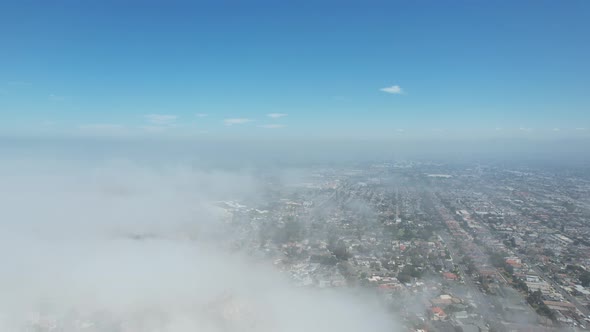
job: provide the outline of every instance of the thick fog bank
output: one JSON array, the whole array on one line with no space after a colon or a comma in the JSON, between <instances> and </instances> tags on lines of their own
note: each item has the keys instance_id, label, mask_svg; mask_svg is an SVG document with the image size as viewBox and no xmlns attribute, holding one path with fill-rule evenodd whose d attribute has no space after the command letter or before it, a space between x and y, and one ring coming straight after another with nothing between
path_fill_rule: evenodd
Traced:
<instances>
[{"instance_id":1,"label":"thick fog bank","mask_svg":"<svg viewBox=\"0 0 590 332\"><path fill-rule=\"evenodd\" d=\"M162 162L154 166L123 160L86 162L21 156L17 159L4 158L1 166L0 259L3 263L0 276L0 331L18 331L31 322L47 327L59 320L64 331L149 331L172 332L207 331L395 331L393 319L370 297L348 291L325 291L295 288L265 260L254 260L243 253L227 251L223 243L231 238L227 212L217 206L214 201L258 196L262 187L248 172L203 171L183 162Z\"/></svg>"}]
</instances>

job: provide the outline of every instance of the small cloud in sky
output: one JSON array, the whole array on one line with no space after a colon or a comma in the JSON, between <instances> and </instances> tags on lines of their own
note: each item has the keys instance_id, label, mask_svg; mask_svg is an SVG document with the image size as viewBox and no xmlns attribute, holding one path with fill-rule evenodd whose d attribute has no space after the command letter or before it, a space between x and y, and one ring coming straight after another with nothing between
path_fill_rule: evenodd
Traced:
<instances>
[{"instance_id":1,"label":"small cloud in sky","mask_svg":"<svg viewBox=\"0 0 590 332\"><path fill-rule=\"evenodd\" d=\"M403 94L403 91L399 85L393 85L393 86L382 88L381 87L380 91L385 92L391 94Z\"/></svg>"},{"instance_id":2,"label":"small cloud in sky","mask_svg":"<svg viewBox=\"0 0 590 332\"><path fill-rule=\"evenodd\" d=\"M229 126L243 124L253 121L251 119L245 118L227 118L229 119L224 119L223 121L226 126Z\"/></svg>"},{"instance_id":3,"label":"small cloud in sky","mask_svg":"<svg viewBox=\"0 0 590 332\"><path fill-rule=\"evenodd\" d=\"M141 126L140 128L149 133L161 133L165 131L166 131L167 128L163 126L155 125L150 125L146 126Z\"/></svg>"},{"instance_id":4,"label":"small cloud in sky","mask_svg":"<svg viewBox=\"0 0 590 332\"><path fill-rule=\"evenodd\" d=\"M117 135L115 136L127 134L126 127L120 124L112 124L106 123L104 124L100 123L95 124L84 124L79 126L78 129L82 132L87 134L96 135Z\"/></svg>"},{"instance_id":5,"label":"small cloud in sky","mask_svg":"<svg viewBox=\"0 0 590 332\"><path fill-rule=\"evenodd\" d=\"M560 128L553 128L552 130L553 132L557 132L560 131Z\"/></svg>"},{"instance_id":6,"label":"small cloud in sky","mask_svg":"<svg viewBox=\"0 0 590 332\"><path fill-rule=\"evenodd\" d=\"M80 125L79 128L85 130L117 130L122 129L125 127L123 125L117 124L83 124L85 125Z\"/></svg>"},{"instance_id":7,"label":"small cloud in sky","mask_svg":"<svg viewBox=\"0 0 590 332\"><path fill-rule=\"evenodd\" d=\"M532 128L526 127L520 127L519 130L521 131L528 132L532 132L533 130Z\"/></svg>"},{"instance_id":8,"label":"small cloud in sky","mask_svg":"<svg viewBox=\"0 0 590 332\"><path fill-rule=\"evenodd\" d=\"M269 129L278 129L283 128L286 126L282 124L265 124L258 127Z\"/></svg>"},{"instance_id":9,"label":"small cloud in sky","mask_svg":"<svg viewBox=\"0 0 590 332\"><path fill-rule=\"evenodd\" d=\"M174 123L177 119L179 117L175 115L163 114L149 114L145 116L147 121L155 125L170 125Z\"/></svg>"},{"instance_id":10,"label":"small cloud in sky","mask_svg":"<svg viewBox=\"0 0 590 332\"><path fill-rule=\"evenodd\" d=\"M8 80L7 85L15 87L26 86L30 86L31 84L31 83L23 81L9 81Z\"/></svg>"},{"instance_id":11,"label":"small cloud in sky","mask_svg":"<svg viewBox=\"0 0 590 332\"><path fill-rule=\"evenodd\" d=\"M47 127L55 126L57 123L56 121L50 120L44 120L46 121L42 121L41 124L42 126Z\"/></svg>"},{"instance_id":12,"label":"small cloud in sky","mask_svg":"<svg viewBox=\"0 0 590 332\"><path fill-rule=\"evenodd\" d=\"M196 116L197 117L201 118L206 117L209 115L205 113L197 113Z\"/></svg>"},{"instance_id":13,"label":"small cloud in sky","mask_svg":"<svg viewBox=\"0 0 590 332\"><path fill-rule=\"evenodd\" d=\"M49 96L49 100L58 102L63 101L67 98L64 96L54 94L50 94Z\"/></svg>"},{"instance_id":14,"label":"small cloud in sky","mask_svg":"<svg viewBox=\"0 0 590 332\"><path fill-rule=\"evenodd\" d=\"M498 131L503 131L503 128L501 127L496 127L495 130Z\"/></svg>"},{"instance_id":15,"label":"small cloud in sky","mask_svg":"<svg viewBox=\"0 0 590 332\"><path fill-rule=\"evenodd\" d=\"M283 117L285 117L289 114L281 113L270 113L266 115L269 117L275 119Z\"/></svg>"},{"instance_id":16,"label":"small cloud in sky","mask_svg":"<svg viewBox=\"0 0 590 332\"><path fill-rule=\"evenodd\" d=\"M349 98L345 96L334 96L333 95L332 100L340 102L344 102L349 101Z\"/></svg>"},{"instance_id":17,"label":"small cloud in sky","mask_svg":"<svg viewBox=\"0 0 590 332\"><path fill-rule=\"evenodd\" d=\"M574 129L578 131L583 131L587 130L587 128L579 127Z\"/></svg>"}]
</instances>

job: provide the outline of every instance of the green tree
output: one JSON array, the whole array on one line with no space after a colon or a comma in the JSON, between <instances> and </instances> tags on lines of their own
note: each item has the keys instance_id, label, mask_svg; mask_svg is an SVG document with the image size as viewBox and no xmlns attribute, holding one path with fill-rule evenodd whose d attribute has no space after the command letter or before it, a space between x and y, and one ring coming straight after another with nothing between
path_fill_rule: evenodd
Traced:
<instances>
[{"instance_id":1,"label":"green tree","mask_svg":"<svg viewBox=\"0 0 590 332\"><path fill-rule=\"evenodd\" d=\"M515 274L514 273L514 269L512 265L508 264L505 265L505 270L511 275Z\"/></svg>"},{"instance_id":2,"label":"green tree","mask_svg":"<svg viewBox=\"0 0 590 332\"><path fill-rule=\"evenodd\" d=\"M347 261L350 257L351 256L346 245L343 240L339 240L337 241L329 241L327 249L340 261Z\"/></svg>"}]
</instances>

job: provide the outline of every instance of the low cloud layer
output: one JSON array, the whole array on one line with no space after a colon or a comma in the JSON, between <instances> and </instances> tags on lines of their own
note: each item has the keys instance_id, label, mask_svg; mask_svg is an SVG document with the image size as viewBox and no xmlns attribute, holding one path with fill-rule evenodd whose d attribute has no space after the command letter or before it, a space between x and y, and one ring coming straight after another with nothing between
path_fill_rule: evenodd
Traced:
<instances>
[{"instance_id":1,"label":"low cloud layer","mask_svg":"<svg viewBox=\"0 0 590 332\"><path fill-rule=\"evenodd\" d=\"M289 114L281 113L270 113L266 115L271 118L276 119L284 117L285 117Z\"/></svg>"},{"instance_id":2,"label":"low cloud layer","mask_svg":"<svg viewBox=\"0 0 590 332\"><path fill-rule=\"evenodd\" d=\"M243 124L251 122L253 120L246 118L227 118L229 119L224 119L224 124L227 126L229 126Z\"/></svg>"},{"instance_id":3,"label":"low cloud layer","mask_svg":"<svg viewBox=\"0 0 590 332\"><path fill-rule=\"evenodd\" d=\"M385 92L391 94L403 94L403 91L399 85L392 85L394 86L385 87L380 89L380 91Z\"/></svg>"},{"instance_id":4,"label":"low cloud layer","mask_svg":"<svg viewBox=\"0 0 590 332\"><path fill-rule=\"evenodd\" d=\"M173 123L177 120L178 116L174 115L164 114L149 114L145 116L147 121L153 124L158 125L169 125Z\"/></svg>"},{"instance_id":5,"label":"low cloud layer","mask_svg":"<svg viewBox=\"0 0 590 332\"><path fill-rule=\"evenodd\" d=\"M173 332L208 331L392 331L394 322L371 297L348 291L324 291L295 288L265 260L255 260L243 253L227 250L223 244L232 237L227 221L230 215L213 202L226 199L255 198L261 191L258 181L247 173L197 170L185 164L165 163L152 166L126 161L87 163L68 161L51 162L42 159L5 160L0 168L3 187L0 198L3 202L0 242L3 271L0 276L0 331L20 331L26 321L51 326L70 316L70 325L60 325L66 331L150 331Z\"/></svg>"}]
</instances>

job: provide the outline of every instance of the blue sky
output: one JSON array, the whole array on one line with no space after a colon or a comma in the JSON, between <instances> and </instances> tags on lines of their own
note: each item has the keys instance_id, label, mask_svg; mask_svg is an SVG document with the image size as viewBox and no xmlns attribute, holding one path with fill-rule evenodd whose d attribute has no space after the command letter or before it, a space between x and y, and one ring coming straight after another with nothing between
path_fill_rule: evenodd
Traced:
<instances>
[{"instance_id":1,"label":"blue sky","mask_svg":"<svg viewBox=\"0 0 590 332\"><path fill-rule=\"evenodd\" d=\"M288 5L274 2L180 1L33 1L1 1L0 7L0 136L162 136L265 139L298 138L359 139L529 137L555 138L588 137L590 126L590 1L302 1Z\"/></svg>"}]
</instances>

